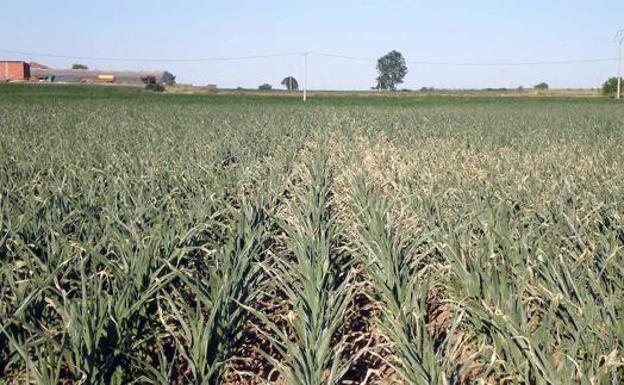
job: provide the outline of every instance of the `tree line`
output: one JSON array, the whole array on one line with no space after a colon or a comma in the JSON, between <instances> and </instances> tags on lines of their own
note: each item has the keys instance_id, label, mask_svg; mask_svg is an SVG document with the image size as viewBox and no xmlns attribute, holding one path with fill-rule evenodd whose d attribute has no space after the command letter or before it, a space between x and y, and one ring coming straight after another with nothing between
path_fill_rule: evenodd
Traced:
<instances>
[{"instance_id":1,"label":"tree line","mask_svg":"<svg viewBox=\"0 0 624 385\"><path fill-rule=\"evenodd\" d=\"M372 88L373 90L396 91L399 85L404 82L405 77L408 73L407 63L403 55L399 51L393 50L378 59L376 69L378 75L375 80L375 84ZM603 83L601 90L604 95L609 96L617 95L618 77L612 77ZM299 90L299 84L294 76L290 75L284 78L280 83L287 91L295 91ZM546 82L542 82L532 87L537 91L543 92L549 90L549 86ZM88 70L88 66L78 63L76 63L72 65L72 70ZM264 91L269 91L273 89L272 85L268 83L263 83L257 89ZM175 84L175 77L166 71L165 74L169 76L166 83L171 84ZM624 95L624 79L620 83L621 91ZM421 91L433 90L433 88L428 89L424 86ZM525 90L519 86L518 90Z\"/></svg>"}]
</instances>

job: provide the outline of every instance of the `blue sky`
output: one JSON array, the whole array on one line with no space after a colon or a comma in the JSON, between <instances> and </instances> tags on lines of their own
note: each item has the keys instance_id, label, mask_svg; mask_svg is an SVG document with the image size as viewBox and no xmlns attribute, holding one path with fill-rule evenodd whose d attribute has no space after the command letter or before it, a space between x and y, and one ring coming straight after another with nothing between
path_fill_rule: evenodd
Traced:
<instances>
[{"instance_id":1,"label":"blue sky","mask_svg":"<svg viewBox=\"0 0 624 385\"><path fill-rule=\"evenodd\" d=\"M375 58L393 49L399 50L410 61L474 62L513 62L613 58L617 54L613 36L618 29L624 28L624 1L620 0L517 0L427 1L405 0L319 0L313 1L257 0L203 1L196 0L110 1L67 1L31 0L26 7L21 1L2 0L0 16L0 36L13 38L0 40L0 50L94 57L180 59L258 55L275 53L311 51ZM597 87L616 70L616 62L545 66L446 67L410 65L404 87L416 89L426 85L441 88L528 87L544 80L554 87ZM150 63L84 60L1 53L0 58L38 61L56 67L65 68L78 61L98 69L166 69L177 75L179 82L201 85L211 83L224 87L256 87L264 81L277 86L282 78L291 72L300 80L304 77L302 56L270 58L230 62ZM375 63L311 56L309 63L309 85L317 89L366 89L374 84Z\"/></svg>"}]
</instances>

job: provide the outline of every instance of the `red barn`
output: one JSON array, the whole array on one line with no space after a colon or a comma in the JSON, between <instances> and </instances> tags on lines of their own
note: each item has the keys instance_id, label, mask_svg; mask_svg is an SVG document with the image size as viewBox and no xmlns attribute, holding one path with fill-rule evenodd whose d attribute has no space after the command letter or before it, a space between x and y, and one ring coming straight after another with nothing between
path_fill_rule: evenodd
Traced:
<instances>
[{"instance_id":1,"label":"red barn","mask_svg":"<svg viewBox=\"0 0 624 385\"><path fill-rule=\"evenodd\" d=\"M28 63L21 61L0 61L0 81L26 81L30 79L30 66Z\"/></svg>"}]
</instances>

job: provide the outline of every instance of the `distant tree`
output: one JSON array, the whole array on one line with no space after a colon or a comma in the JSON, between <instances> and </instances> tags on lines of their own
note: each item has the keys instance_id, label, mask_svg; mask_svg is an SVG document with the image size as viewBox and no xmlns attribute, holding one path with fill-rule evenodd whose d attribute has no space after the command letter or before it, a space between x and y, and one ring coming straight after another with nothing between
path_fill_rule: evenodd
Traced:
<instances>
[{"instance_id":1,"label":"distant tree","mask_svg":"<svg viewBox=\"0 0 624 385\"><path fill-rule=\"evenodd\" d=\"M602 92L603 94L608 96L612 96L616 95L617 91L617 87L618 79L617 77L612 77L603 83L602 88ZM620 78L621 80L620 90L624 95L624 79Z\"/></svg>"},{"instance_id":2,"label":"distant tree","mask_svg":"<svg viewBox=\"0 0 624 385\"><path fill-rule=\"evenodd\" d=\"M286 89L290 91L297 90L299 89L299 85L297 81L294 77L290 76L287 76L282 80L281 85L285 87L286 87Z\"/></svg>"},{"instance_id":3,"label":"distant tree","mask_svg":"<svg viewBox=\"0 0 624 385\"><path fill-rule=\"evenodd\" d=\"M168 85L174 85L176 82L176 76L175 76L171 73L165 70L160 79L160 83Z\"/></svg>"},{"instance_id":4,"label":"distant tree","mask_svg":"<svg viewBox=\"0 0 624 385\"><path fill-rule=\"evenodd\" d=\"M72 70L88 70L88 66L82 64L76 63L72 65Z\"/></svg>"},{"instance_id":5,"label":"distant tree","mask_svg":"<svg viewBox=\"0 0 624 385\"><path fill-rule=\"evenodd\" d=\"M540 83L536 85L535 85L534 89L540 91L545 91L549 89L549 85L547 83L543 82Z\"/></svg>"},{"instance_id":6,"label":"distant tree","mask_svg":"<svg viewBox=\"0 0 624 385\"><path fill-rule=\"evenodd\" d=\"M378 77L376 79L376 89L385 90L396 90L397 85L403 83L404 78L408 72L406 62L403 56L400 52L393 50L384 56L378 59L377 66Z\"/></svg>"},{"instance_id":7,"label":"distant tree","mask_svg":"<svg viewBox=\"0 0 624 385\"><path fill-rule=\"evenodd\" d=\"M272 90L272 86L266 82L258 87L259 90L266 91Z\"/></svg>"}]
</instances>

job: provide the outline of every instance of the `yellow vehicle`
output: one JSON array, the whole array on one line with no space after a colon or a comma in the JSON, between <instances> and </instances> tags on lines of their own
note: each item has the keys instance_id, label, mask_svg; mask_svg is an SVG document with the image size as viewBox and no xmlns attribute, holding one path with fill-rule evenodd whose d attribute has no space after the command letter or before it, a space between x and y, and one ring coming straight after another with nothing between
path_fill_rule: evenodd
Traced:
<instances>
[{"instance_id":1,"label":"yellow vehicle","mask_svg":"<svg viewBox=\"0 0 624 385\"><path fill-rule=\"evenodd\" d=\"M96 81L99 83L114 83L115 81L115 77L114 75L100 74L99 76L98 74Z\"/></svg>"}]
</instances>

